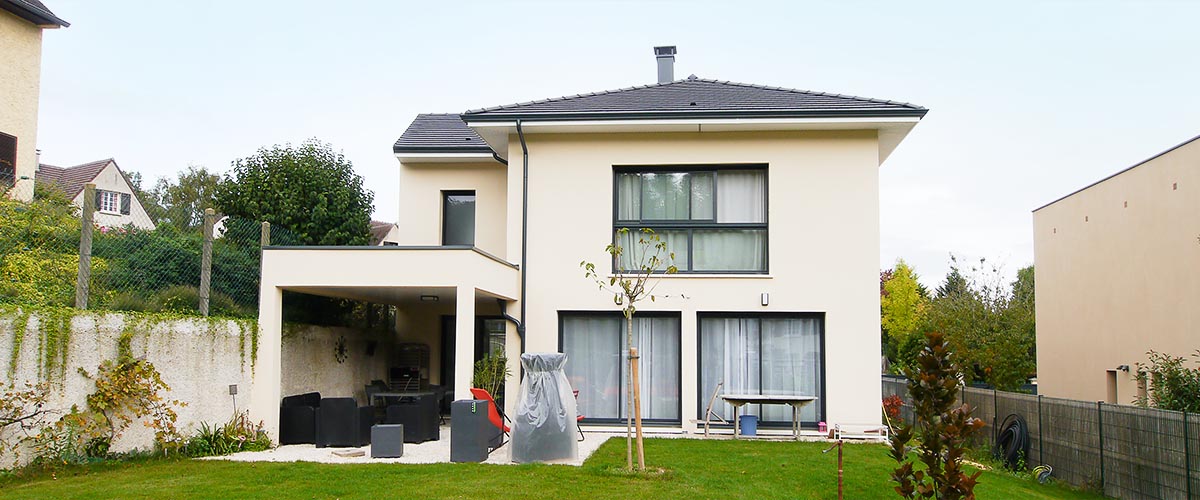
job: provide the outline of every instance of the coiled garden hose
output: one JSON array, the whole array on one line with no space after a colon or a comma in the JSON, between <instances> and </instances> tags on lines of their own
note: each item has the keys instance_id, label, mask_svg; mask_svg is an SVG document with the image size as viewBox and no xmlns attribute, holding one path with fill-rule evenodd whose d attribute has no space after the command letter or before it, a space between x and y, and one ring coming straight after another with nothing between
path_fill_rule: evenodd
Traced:
<instances>
[{"instance_id":1,"label":"coiled garden hose","mask_svg":"<svg viewBox=\"0 0 1200 500\"><path fill-rule=\"evenodd\" d=\"M1017 414L1010 414L1003 421L993 449L994 456L1003 461L1008 469L1017 470L1023 466L1029 455L1030 444L1028 426L1024 418Z\"/></svg>"}]
</instances>

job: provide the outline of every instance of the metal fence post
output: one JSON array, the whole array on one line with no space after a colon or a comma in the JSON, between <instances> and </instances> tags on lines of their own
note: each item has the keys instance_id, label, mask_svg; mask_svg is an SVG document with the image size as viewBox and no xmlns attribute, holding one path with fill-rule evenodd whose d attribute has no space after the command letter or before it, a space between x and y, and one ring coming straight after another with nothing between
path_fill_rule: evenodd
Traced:
<instances>
[{"instance_id":1,"label":"metal fence post","mask_svg":"<svg viewBox=\"0 0 1200 500\"><path fill-rule=\"evenodd\" d=\"M1190 455L1191 446L1188 425L1188 412L1184 411L1183 416L1184 449L1185 453L1185 473L1187 498L1192 498L1191 454Z\"/></svg>"},{"instance_id":2,"label":"metal fence post","mask_svg":"<svg viewBox=\"0 0 1200 500\"><path fill-rule=\"evenodd\" d=\"M77 277L75 301L75 307L79 309L87 309L89 292L91 254L94 224L94 220L96 185L88 182L84 187L81 227L81 232L79 244L79 263Z\"/></svg>"},{"instance_id":3,"label":"metal fence post","mask_svg":"<svg viewBox=\"0 0 1200 500\"><path fill-rule=\"evenodd\" d=\"M265 247L270 246L270 223L264 220L261 224L260 247Z\"/></svg>"},{"instance_id":4,"label":"metal fence post","mask_svg":"<svg viewBox=\"0 0 1200 500\"><path fill-rule=\"evenodd\" d=\"M1045 442L1044 442L1042 410L1043 409L1042 402L1043 397L1040 393L1037 397L1037 403L1038 421L1039 427L1038 431L1039 451L1039 465L1045 465L1044 454Z\"/></svg>"},{"instance_id":5,"label":"metal fence post","mask_svg":"<svg viewBox=\"0 0 1200 500\"><path fill-rule=\"evenodd\" d=\"M1100 477L1100 487L1102 495L1105 491L1105 478L1104 455L1104 435L1102 401L1097 401L1098 430L1099 442L1099 455Z\"/></svg>"},{"instance_id":6,"label":"metal fence post","mask_svg":"<svg viewBox=\"0 0 1200 500\"><path fill-rule=\"evenodd\" d=\"M996 428L998 424L998 417L999 413L998 404L997 390L993 386L993 422L992 426L993 436L992 442L995 443L998 437L998 429Z\"/></svg>"},{"instance_id":7,"label":"metal fence post","mask_svg":"<svg viewBox=\"0 0 1200 500\"><path fill-rule=\"evenodd\" d=\"M204 316L209 316L209 306L211 277L213 227L215 220L215 211L210 208L204 210L204 216L203 237L201 270L199 294L199 313Z\"/></svg>"}]
</instances>

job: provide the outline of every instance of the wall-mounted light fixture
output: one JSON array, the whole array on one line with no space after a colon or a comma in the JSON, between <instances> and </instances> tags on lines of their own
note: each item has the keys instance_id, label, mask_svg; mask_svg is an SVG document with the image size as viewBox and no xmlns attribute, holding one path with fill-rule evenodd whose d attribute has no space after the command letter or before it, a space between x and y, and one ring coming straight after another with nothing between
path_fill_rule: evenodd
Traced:
<instances>
[{"instance_id":1,"label":"wall-mounted light fixture","mask_svg":"<svg viewBox=\"0 0 1200 500\"><path fill-rule=\"evenodd\" d=\"M424 302L436 302L439 300L439 296L435 295L421 295L420 300Z\"/></svg>"},{"instance_id":2,"label":"wall-mounted light fixture","mask_svg":"<svg viewBox=\"0 0 1200 500\"><path fill-rule=\"evenodd\" d=\"M1121 364L1123 365L1119 365L1116 369L1123 372L1128 373L1130 370L1130 366L1126 364Z\"/></svg>"},{"instance_id":3,"label":"wall-mounted light fixture","mask_svg":"<svg viewBox=\"0 0 1200 500\"><path fill-rule=\"evenodd\" d=\"M763 292L760 297L761 305L764 306L768 306L770 302L770 298L769 293L765 292Z\"/></svg>"}]
</instances>

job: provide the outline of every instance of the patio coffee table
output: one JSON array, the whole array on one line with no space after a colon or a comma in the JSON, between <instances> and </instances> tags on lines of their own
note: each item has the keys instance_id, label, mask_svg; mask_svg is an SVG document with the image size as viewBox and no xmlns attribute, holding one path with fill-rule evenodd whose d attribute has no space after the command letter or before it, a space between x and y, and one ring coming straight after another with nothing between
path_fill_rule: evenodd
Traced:
<instances>
[{"instance_id":1,"label":"patio coffee table","mask_svg":"<svg viewBox=\"0 0 1200 500\"><path fill-rule=\"evenodd\" d=\"M734 408L733 422L734 426L734 439L738 438L740 427L738 419L738 412L741 407L747 404L780 404L792 406L792 428L794 439L799 440L799 412L801 408L815 400L815 396L798 396L751 394L727 394L719 396Z\"/></svg>"}]
</instances>

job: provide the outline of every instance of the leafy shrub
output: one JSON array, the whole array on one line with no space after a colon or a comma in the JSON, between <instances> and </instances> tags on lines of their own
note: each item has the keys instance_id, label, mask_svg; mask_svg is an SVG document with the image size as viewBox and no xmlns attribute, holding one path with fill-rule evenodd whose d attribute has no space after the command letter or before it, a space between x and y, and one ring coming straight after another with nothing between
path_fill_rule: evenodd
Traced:
<instances>
[{"instance_id":1,"label":"leafy shrub","mask_svg":"<svg viewBox=\"0 0 1200 500\"><path fill-rule=\"evenodd\" d=\"M31 249L6 255L0 263L0 283L6 283L0 293L0 298L7 302L59 306L70 306L74 304L75 289L79 267L79 258L77 254L69 254L55 253L40 249ZM108 268L107 260L98 257L91 257L92 283L101 282Z\"/></svg>"},{"instance_id":2,"label":"leafy shrub","mask_svg":"<svg viewBox=\"0 0 1200 500\"><path fill-rule=\"evenodd\" d=\"M153 311L154 306L151 301L139 294L131 292L121 292L114 294L107 306L110 309L120 311L147 312Z\"/></svg>"},{"instance_id":3,"label":"leafy shrub","mask_svg":"<svg viewBox=\"0 0 1200 500\"><path fill-rule=\"evenodd\" d=\"M200 299L198 287L178 285L161 290L157 293L147 302L145 310L156 312L172 312L184 314L194 314L198 311ZM246 317L255 315L255 311L235 303L233 299L222 293L210 291L209 305L210 315L218 316Z\"/></svg>"},{"instance_id":4,"label":"leafy shrub","mask_svg":"<svg viewBox=\"0 0 1200 500\"><path fill-rule=\"evenodd\" d=\"M183 450L185 455L191 457L215 456L226 455L243 451L261 451L270 448L271 442L261 424L253 424L248 417L248 412L241 412L236 414L227 422L220 426L210 426L206 423L202 423L199 432L187 440Z\"/></svg>"},{"instance_id":5,"label":"leafy shrub","mask_svg":"<svg viewBox=\"0 0 1200 500\"><path fill-rule=\"evenodd\" d=\"M475 363L472 383L474 387L485 389L497 400L501 399L504 383L512 371L508 369L506 356L499 354L489 354Z\"/></svg>"},{"instance_id":6,"label":"leafy shrub","mask_svg":"<svg viewBox=\"0 0 1200 500\"><path fill-rule=\"evenodd\" d=\"M1189 412L1200 412L1200 367L1190 368L1184 366L1185 358L1172 356L1151 350L1147 352L1150 364L1137 363L1139 381L1143 384L1148 384L1148 393L1146 397L1139 396L1134 403L1141 406L1152 406L1160 409ZM1200 349L1192 355L1200 364Z\"/></svg>"}]
</instances>

